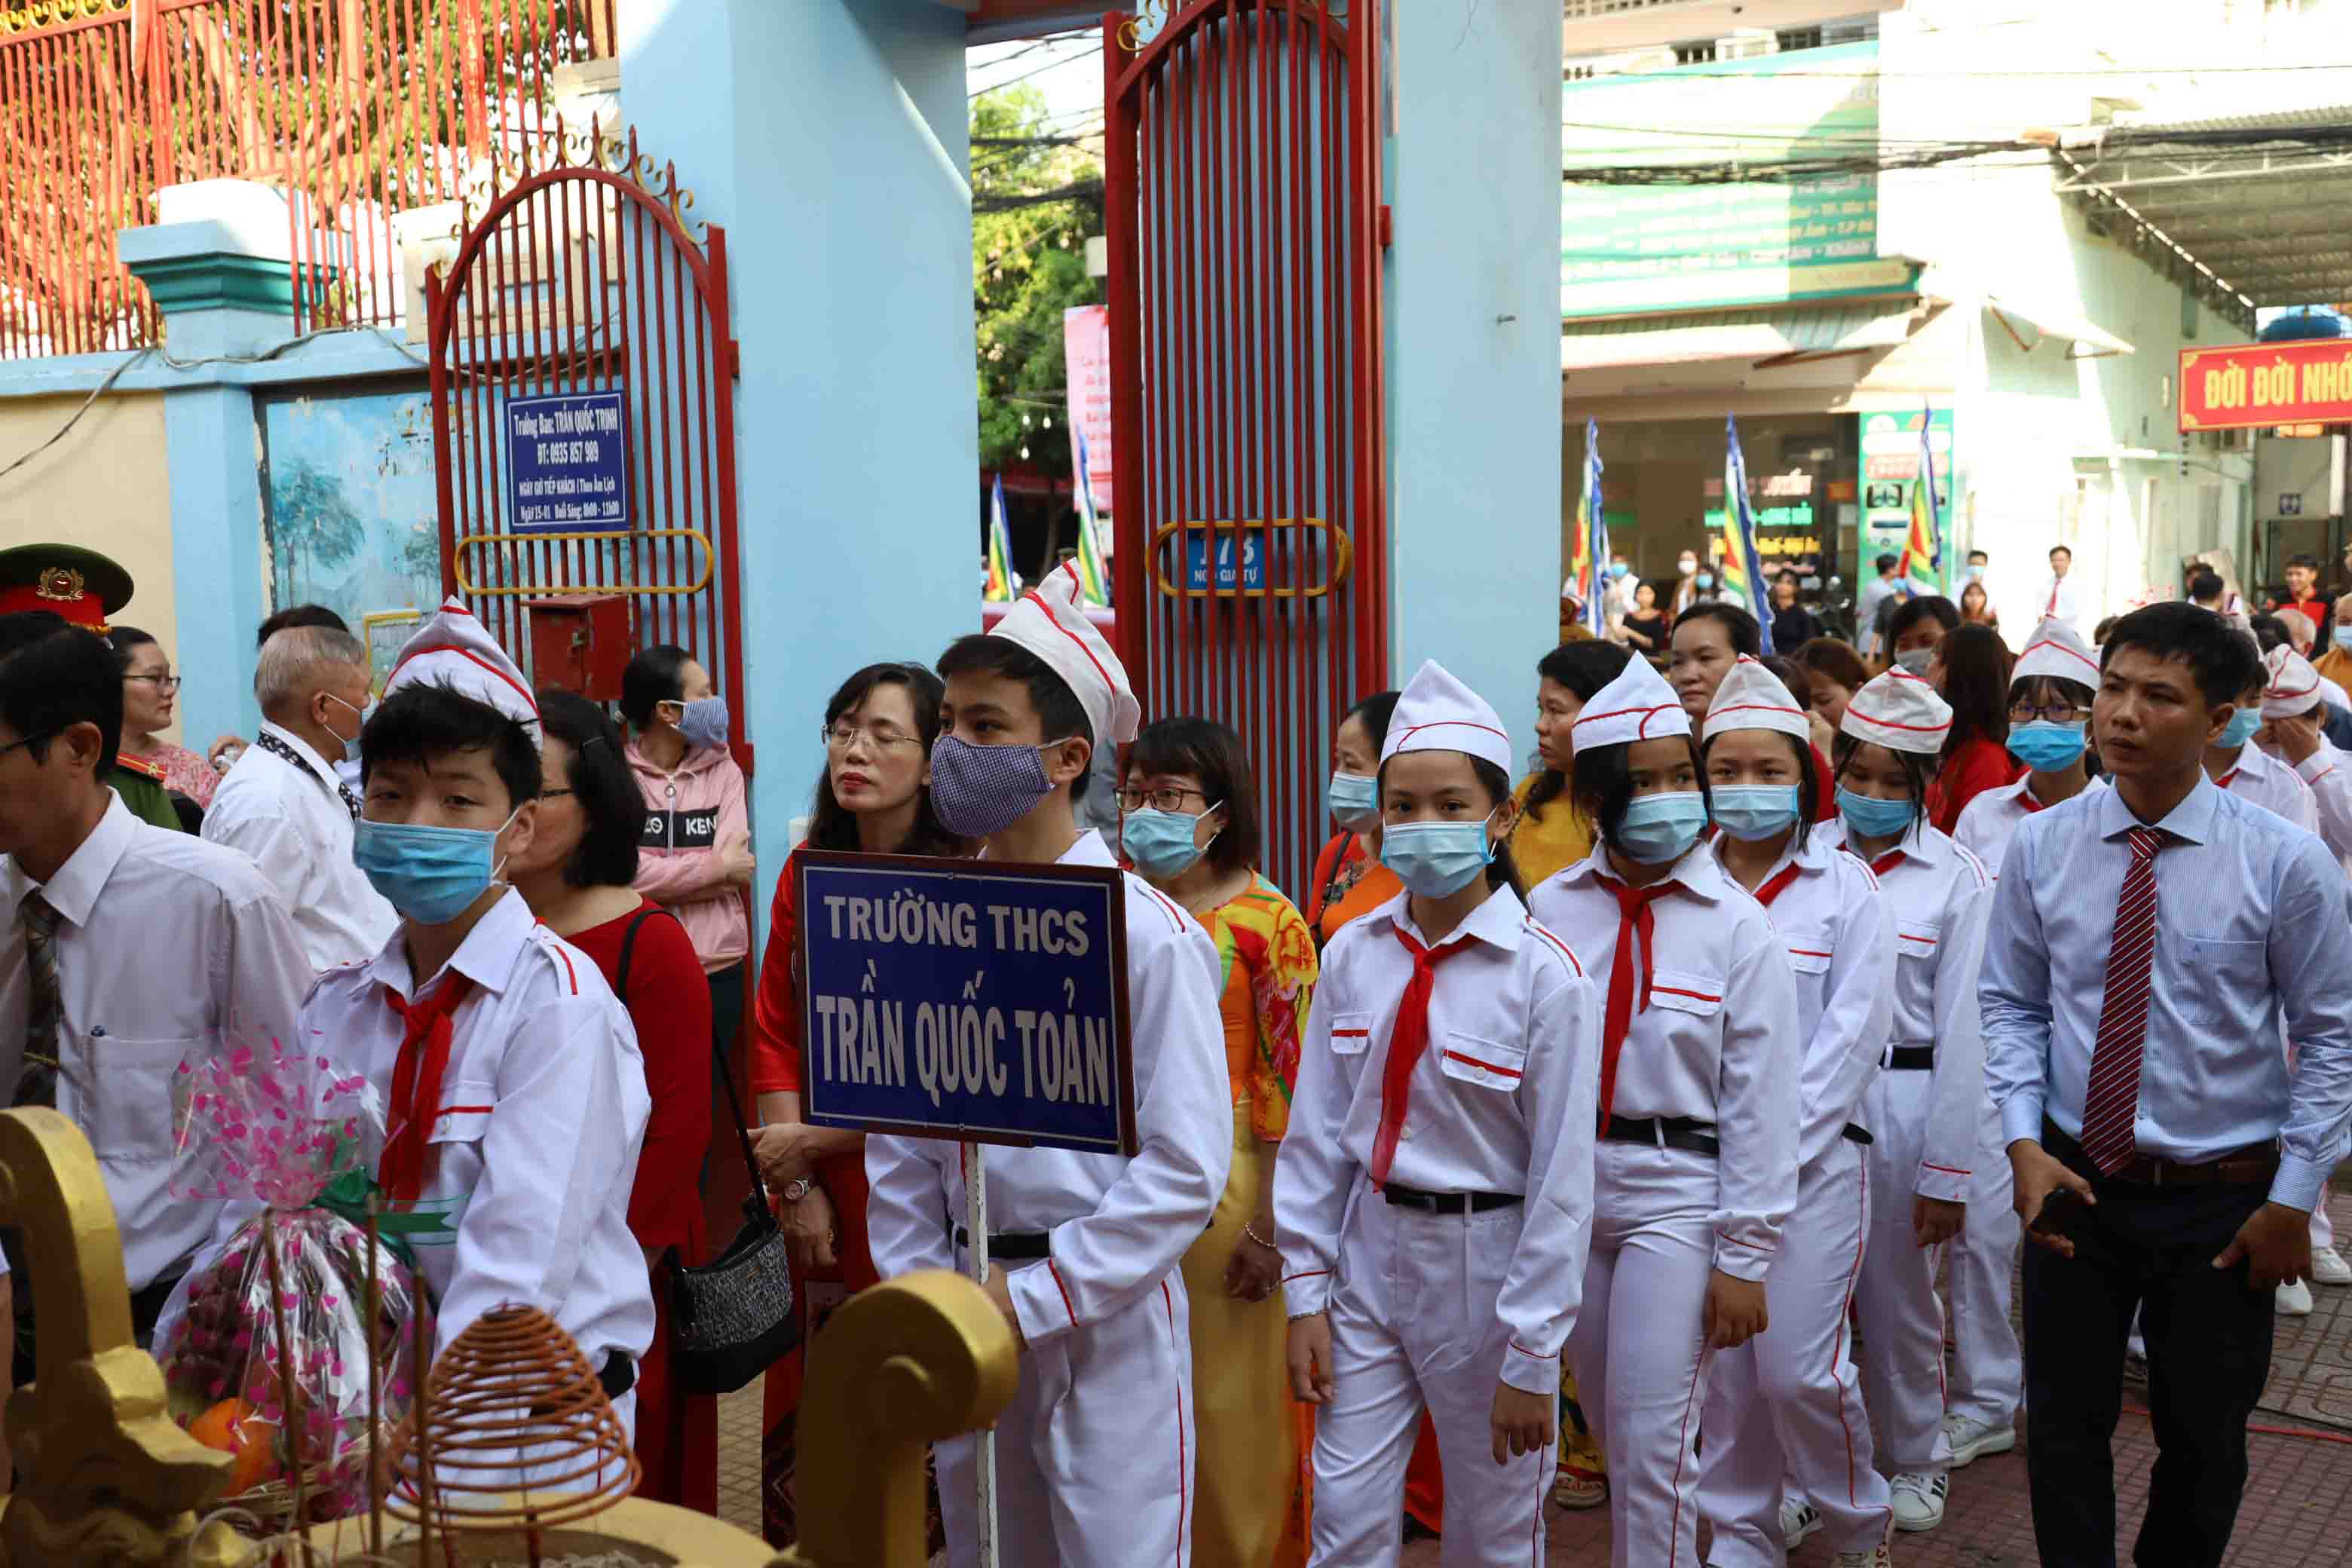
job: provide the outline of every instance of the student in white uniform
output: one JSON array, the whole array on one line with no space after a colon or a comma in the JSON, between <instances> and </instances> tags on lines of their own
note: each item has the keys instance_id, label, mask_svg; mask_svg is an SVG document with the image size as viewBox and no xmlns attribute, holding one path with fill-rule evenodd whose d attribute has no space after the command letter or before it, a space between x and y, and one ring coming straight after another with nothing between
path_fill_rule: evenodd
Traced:
<instances>
[{"instance_id":1,"label":"student in white uniform","mask_svg":"<svg viewBox=\"0 0 2352 1568\"><path fill-rule=\"evenodd\" d=\"M1708 1563L1716 1568L1779 1568L1788 1549L1817 1531L1827 1535L1838 1568L1885 1568L1891 1515L1887 1484L1872 1465L1872 1434L1848 1338L1848 1317L1867 1231L1868 1195L1859 1100L1880 1069L1891 1026L1895 940L1891 916L1866 866L1809 831L1817 803L1807 714L1765 665L1743 657L1717 689L1706 719L1702 752L1717 836L1711 849L1725 871L1764 905L1794 971L1804 1052L1798 1135L1799 1188L1769 1280L1769 1325L1750 1342L1717 1356L1706 1404L1700 1501L1713 1533Z\"/></svg>"},{"instance_id":2,"label":"student in white uniform","mask_svg":"<svg viewBox=\"0 0 2352 1568\"><path fill-rule=\"evenodd\" d=\"M1011 1568L1190 1562L1193 1423L1187 1295L1178 1263L1210 1222L1227 1180L1233 1148L1232 1101L1219 1008L1223 970L1213 942L1181 908L1136 876L1124 878L1138 1153L1134 1158L1051 1150L990 1149L985 1160L992 1269L987 1289L1023 1347L1019 1388L995 1426L1000 1560ZM1095 749L1133 740L1140 713L1119 661L1086 617L1075 568L1061 567L985 635L960 639L939 660L947 692L931 763L933 807L950 831L983 841L989 859L1107 867L1118 864L1097 832L1077 828L1074 800L1087 780ZM867 1141L869 1245L880 1277L969 1266L966 1191L956 1142L877 1134ZM966 1435L938 1446L939 1482L951 1563L976 1564L976 1438Z\"/></svg>"},{"instance_id":3,"label":"student in white uniform","mask_svg":"<svg viewBox=\"0 0 2352 1568\"><path fill-rule=\"evenodd\" d=\"M326 972L304 1002L298 1027L331 1044L385 1097L388 1135L377 1163L378 1179L392 1202L464 1200L455 1244L416 1249L438 1304L436 1354L485 1312L509 1303L537 1307L574 1340L610 1397L625 1430L634 1430L635 1364L651 1342L655 1312L643 1256L627 1225L627 1208L650 1101L633 1025L594 963L537 921L520 894L499 879L506 859L529 848L541 788L536 706L512 661L473 616L452 599L410 638L362 736L363 809L352 852L363 873L401 916L400 927L373 959Z\"/></svg>"},{"instance_id":4,"label":"student in white uniform","mask_svg":"<svg viewBox=\"0 0 2352 1568\"><path fill-rule=\"evenodd\" d=\"M1698 843L1709 817L1691 721L1656 670L1637 658L1583 709L1573 730L1576 803L1599 827L1594 853L1535 889L1531 910L1544 927L1561 935L1605 992L1593 1232L1583 1297L1569 1352L1594 1436L1609 1456L1614 1565L1696 1564L1698 1466L1692 1450L1714 1353L1747 1343L1769 1321L1765 1284L1797 1194L1804 1037L1785 942L1761 907Z\"/></svg>"},{"instance_id":5,"label":"student in white uniform","mask_svg":"<svg viewBox=\"0 0 2352 1568\"><path fill-rule=\"evenodd\" d=\"M2205 772L2221 788L2271 810L2292 824L2315 835L2319 832L2319 813L2310 787L2294 768L2251 743L2264 721L2263 711L2269 682L2268 669L2258 662L2253 666L2263 675L2238 697L2232 715L2215 742L2204 752ZM2245 635L2250 651L2258 646L2250 633Z\"/></svg>"},{"instance_id":6,"label":"student in white uniform","mask_svg":"<svg viewBox=\"0 0 2352 1568\"><path fill-rule=\"evenodd\" d=\"M1885 1068L1865 1096L1873 1229L1861 1274L1858 1301L1865 1340L1864 1386L1891 1479L1895 1527L1907 1532L1932 1530L1942 1522L1953 1451L1945 1429L1944 1320L1935 1284L1937 1247L1961 1233L1982 1136L1983 1049L1975 986L1994 883L1978 858L1927 823L1923 805L1952 712L1927 681L1898 668L1875 679L1848 704L1835 761L1840 820L1820 830L1870 865L1892 910L1897 936L1895 1021Z\"/></svg>"},{"instance_id":7,"label":"student in white uniform","mask_svg":"<svg viewBox=\"0 0 2352 1568\"><path fill-rule=\"evenodd\" d=\"M1579 1310L1591 1231L1600 1017L1593 989L1570 950L1526 914L1507 844L1513 820L1508 737L1492 708L1431 661L1400 696L1379 772L1383 859L1408 890L1344 928L1326 950L1321 985L1302 1058L1275 1200L1286 1268L1293 1392L1318 1410L1311 1559L1316 1568L1384 1568L1399 1560L1398 1501L1423 1408L1433 1421L1445 1473L1444 1563L1496 1568L1540 1561L1563 1343Z\"/></svg>"}]
</instances>

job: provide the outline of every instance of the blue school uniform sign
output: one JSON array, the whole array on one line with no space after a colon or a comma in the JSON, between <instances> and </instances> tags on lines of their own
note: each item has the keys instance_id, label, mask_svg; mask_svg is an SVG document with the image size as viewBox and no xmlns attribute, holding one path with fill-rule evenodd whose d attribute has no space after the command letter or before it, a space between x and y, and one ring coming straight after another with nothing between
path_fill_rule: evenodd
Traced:
<instances>
[{"instance_id":1,"label":"blue school uniform sign","mask_svg":"<svg viewBox=\"0 0 2352 1568\"><path fill-rule=\"evenodd\" d=\"M610 390L509 399L504 405L512 531L519 533L569 531L625 531L630 526L626 403L623 391Z\"/></svg>"},{"instance_id":2,"label":"blue school uniform sign","mask_svg":"<svg viewBox=\"0 0 2352 1568\"><path fill-rule=\"evenodd\" d=\"M793 859L803 1058L803 1116L810 1124L1130 1156L1136 1152L1122 876L1114 868L1013 865L801 850Z\"/></svg>"}]
</instances>

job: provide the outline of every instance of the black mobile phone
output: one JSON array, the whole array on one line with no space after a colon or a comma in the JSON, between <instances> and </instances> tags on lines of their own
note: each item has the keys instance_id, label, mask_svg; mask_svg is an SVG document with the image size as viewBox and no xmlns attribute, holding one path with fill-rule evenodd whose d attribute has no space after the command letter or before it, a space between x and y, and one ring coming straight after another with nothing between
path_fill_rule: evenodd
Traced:
<instances>
[{"instance_id":1,"label":"black mobile phone","mask_svg":"<svg viewBox=\"0 0 2352 1568\"><path fill-rule=\"evenodd\" d=\"M2043 1235L2064 1236L2070 1234L2074 1220L2085 1205L2081 1194L2070 1187L2060 1186L2053 1189L2046 1196L2032 1225L2032 1230Z\"/></svg>"}]
</instances>

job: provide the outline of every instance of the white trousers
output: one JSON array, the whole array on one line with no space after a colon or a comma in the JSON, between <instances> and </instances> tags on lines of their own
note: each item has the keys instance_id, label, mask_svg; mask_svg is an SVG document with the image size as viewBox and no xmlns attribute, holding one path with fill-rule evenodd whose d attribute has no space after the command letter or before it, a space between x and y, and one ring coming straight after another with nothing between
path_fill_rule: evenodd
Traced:
<instances>
[{"instance_id":1,"label":"white trousers","mask_svg":"<svg viewBox=\"0 0 2352 1568\"><path fill-rule=\"evenodd\" d=\"M1717 1243L1710 1220L1720 1189L1716 1161L1702 1154L1603 1140L1596 1153L1596 1218L1581 1308L1568 1350L1587 1419L1608 1461L1613 1568L1697 1568L1698 1466L1694 1452L1712 1357L1706 1353L1702 1321Z\"/></svg>"},{"instance_id":2,"label":"white trousers","mask_svg":"<svg viewBox=\"0 0 2352 1568\"><path fill-rule=\"evenodd\" d=\"M1865 1397L1874 1420L1880 1454L1895 1473L1948 1471L1952 1450L1941 1426L1946 1408L1943 1310L1935 1287L1937 1249L1921 1249L1916 1243L1912 1215L1930 1103L1931 1073L1922 1069L1883 1070L1865 1092L1864 1121L1875 1134L1867 1156L1873 1217L1856 1299L1864 1341L1862 1368Z\"/></svg>"},{"instance_id":3,"label":"white trousers","mask_svg":"<svg viewBox=\"0 0 2352 1568\"><path fill-rule=\"evenodd\" d=\"M1000 1561L1005 1568L1121 1568L1146 1563L1185 1568L1190 1562L1194 1442L1187 1298L1180 1273L1172 1269L1160 1286L1121 1312L1024 1351L1017 1391L995 1426ZM937 1445L938 1479L951 1565L977 1568L976 1436L968 1434Z\"/></svg>"},{"instance_id":4,"label":"white trousers","mask_svg":"<svg viewBox=\"0 0 2352 1568\"><path fill-rule=\"evenodd\" d=\"M2331 1194L2328 1185L2324 1184L2317 1202L2312 1213L2309 1228L2311 1245L2315 1248L2333 1247L2335 1235L2328 1206Z\"/></svg>"},{"instance_id":5,"label":"white trousers","mask_svg":"<svg viewBox=\"0 0 2352 1568\"><path fill-rule=\"evenodd\" d=\"M1554 1465L1549 1449L1496 1465L1492 1455L1491 1415L1507 1338L1495 1308L1522 1227L1522 1208L1513 1205L1469 1216L1431 1215L1392 1206L1370 1189L1357 1194L1341 1243L1339 1282L1330 1301L1334 1402L1317 1413L1311 1568L1392 1568L1402 1554L1401 1511L1408 1465L1424 1406L1436 1431L1445 1483L1442 1560L1447 1568L1535 1568L1544 1561L1542 1503Z\"/></svg>"},{"instance_id":6,"label":"white trousers","mask_svg":"<svg viewBox=\"0 0 2352 1568\"><path fill-rule=\"evenodd\" d=\"M1988 1100L1961 1236L1944 1249L1954 1328L1955 1352L1948 1394L1950 1410L1996 1429L2012 1426L2022 1397L2021 1350L2011 1317L2014 1274L2022 1230L2014 1208L2012 1171L2002 1139L1999 1116Z\"/></svg>"},{"instance_id":7,"label":"white trousers","mask_svg":"<svg viewBox=\"0 0 2352 1568\"><path fill-rule=\"evenodd\" d=\"M1699 1500L1712 1532L1711 1568L1779 1568L1786 1561L1778 1515L1784 1489L1822 1509L1830 1552L1867 1552L1885 1538L1891 1521L1887 1483L1873 1467L1872 1434L1847 1332L1847 1312L1863 1263L1871 1192L1862 1146L1842 1139L1801 1173L1798 1203L1787 1224L1768 1280L1769 1328L1746 1345L1716 1354L1706 1399Z\"/></svg>"}]
</instances>

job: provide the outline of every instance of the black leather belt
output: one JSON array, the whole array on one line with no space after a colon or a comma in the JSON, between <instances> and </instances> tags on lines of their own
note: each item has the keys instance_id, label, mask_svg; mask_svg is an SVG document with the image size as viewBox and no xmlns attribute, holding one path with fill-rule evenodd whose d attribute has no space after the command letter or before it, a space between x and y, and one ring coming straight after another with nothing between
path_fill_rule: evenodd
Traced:
<instances>
[{"instance_id":1,"label":"black leather belt","mask_svg":"<svg viewBox=\"0 0 2352 1568\"><path fill-rule=\"evenodd\" d=\"M1051 1256L1050 1237L1047 1233L991 1233L988 1239L991 1261L1033 1261L1047 1259ZM957 1226L954 1231L955 1246L970 1249L970 1236L966 1227Z\"/></svg>"},{"instance_id":2,"label":"black leather belt","mask_svg":"<svg viewBox=\"0 0 2352 1568\"><path fill-rule=\"evenodd\" d=\"M1691 1118L1626 1118L1612 1114L1603 1133L1603 1139L1685 1151L1711 1157L1719 1157L1719 1140L1716 1134L1715 1124Z\"/></svg>"},{"instance_id":3,"label":"black leather belt","mask_svg":"<svg viewBox=\"0 0 2352 1568\"><path fill-rule=\"evenodd\" d=\"M1897 1046L1890 1047L1884 1064L1889 1070L1931 1070L1934 1065L1934 1048L1932 1045Z\"/></svg>"},{"instance_id":4,"label":"black leather belt","mask_svg":"<svg viewBox=\"0 0 2352 1568\"><path fill-rule=\"evenodd\" d=\"M1843 1128L1842 1135L1846 1141L1864 1146L1871 1145L1874 1141L1873 1134L1856 1124L1849 1123Z\"/></svg>"},{"instance_id":5,"label":"black leather belt","mask_svg":"<svg viewBox=\"0 0 2352 1568\"><path fill-rule=\"evenodd\" d=\"M2096 1184L2116 1183L2147 1187L2198 1187L2212 1185L2269 1185L2280 1169L2281 1154L2277 1145L2266 1142L2251 1144L2202 1162L2186 1163L2161 1156L2137 1153L2115 1172L2100 1173L2078 1142L2045 1118L2041 1140L2045 1150Z\"/></svg>"},{"instance_id":6,"label":"black leather belt","mask_svg":"<svg viewBox=\"0 0 2352 1568\"><path fill-rule=\"evenodd\" d=\"M1382 1188L1383 1198L1391 1205L1433 1214L1477 1214L1522 1204L1523 1194L1491 1192L1469 1192L1436 1193L1391 1182Z\"/></svg>"}]
</instances>

